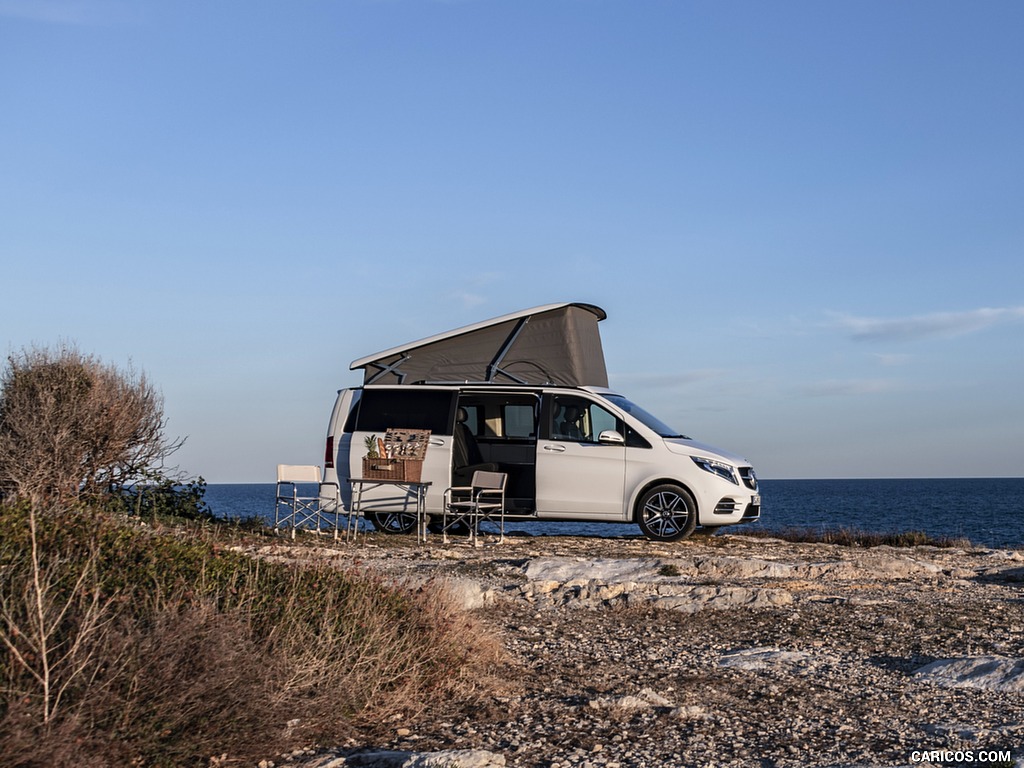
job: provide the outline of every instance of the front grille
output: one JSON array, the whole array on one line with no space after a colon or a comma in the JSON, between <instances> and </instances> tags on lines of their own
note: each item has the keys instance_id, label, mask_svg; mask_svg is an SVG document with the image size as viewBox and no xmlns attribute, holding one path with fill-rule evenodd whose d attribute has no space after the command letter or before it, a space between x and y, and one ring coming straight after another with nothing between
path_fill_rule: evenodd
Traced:
<instances>
[{"instance_id":1,"label":"front grille","mask_svg":"<svg viewBox=\"0 0 1024 768\"><path fill-rule=\"evenodd\" d=\"M724 498L718 502L718 503L714 509L714 514L721 515L731 515L738 511L739 503L735 499L729 498Z\"/></svg>"},{"instance_id":2,"label":"front grille","mask_svg":"<svg viewBox=\"0 0 1024 768\"><path fill-rule=\"evenodd\" d=\"M747 506L743 516L740 522L750 522L758 520L760 516L760 504L750 503Z\"/></svg>"},{"instance_id":3,"label":"front grille","mask_svg":"<svg viewBox=\"0 0 1024 768\"><path fill-rule=\"evenodd\" d=\"M739 467L738 471L743 481L744 485L751 490L756 491L758 487L757 478L755 473L752 467Z\"/></svg>"}]
</instances>

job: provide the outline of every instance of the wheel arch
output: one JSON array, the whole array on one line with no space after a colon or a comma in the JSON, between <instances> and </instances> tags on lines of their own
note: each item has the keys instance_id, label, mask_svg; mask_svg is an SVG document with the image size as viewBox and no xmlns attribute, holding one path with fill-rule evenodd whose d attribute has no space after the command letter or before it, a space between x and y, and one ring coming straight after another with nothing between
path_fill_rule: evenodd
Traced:
<instances>
[{"instance_id":1,"label":"wheel arch","mask_svg":"<svg viewBox=\"0 0 1024 768\"><path fill-rule=\"evenodd\" d=\"M640 502L646 492L657 485L667 484L676 486L686 491L695 504L697 524L700 525L701 509L698 496L688 484L674 477L655 477L646 481L635 489L630 501L630 522L638 523L641 510Z\"/></svg>"}]
</instances>

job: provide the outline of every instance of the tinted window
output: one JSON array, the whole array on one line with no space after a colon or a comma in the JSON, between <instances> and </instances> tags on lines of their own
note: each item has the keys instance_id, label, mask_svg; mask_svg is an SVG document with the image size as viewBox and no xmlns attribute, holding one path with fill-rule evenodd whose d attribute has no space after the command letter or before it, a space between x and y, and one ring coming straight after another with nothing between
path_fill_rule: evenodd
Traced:
<instances>
[{"instance_id":1,"label":"tinted window","mask_svg":"<svg viewBox=\"0 0 1024 768\"><path fill-rule=\"evenodd\" d=\"M450 435L453 418L452 410L455 393L447 391L409 389L405 390L380 390L364 389L360 402L355 427L361 431L383 433L389 428L428 429L433 434Z\"/></svg>"},{"instance_id":2,"label":"tinted window","mask_svg":"<svg viewBox=\"0 0 1024 768\"><path fill-rule=\"evenodd\" d=\"M619 421L613 414L589 400L573 396L556 396L552 399L550 433L552 439L576 442L598 442L600 432L606 430L615 430L621 432Z\"/></svg>"},{"instance_id":3,"label":"tinted window","mask_svg":"<svg viewBox=\"0 0 1024 768\"><path fill-rule=\"evenodd\" d=\"M594 405L590 407L591 426L593 435L599 435L602 431L618 429L618 421L614 415L598 406Z\"/></svg>"},{"instance_id":4,"label":"tinted window","mask_svg":"<svg viewBox=\"0 0 1024 768\"><path fill-rule=\"evenodd\" d=\"M356 428L356 418L358 414L358 407L362 394L362 390L355 390L352 394L352 403L351 408L345 422L343 431L346 433L352 433Z\"/></svg>"},{"instance_id":5,"label":"tinted window","mask_svg":"<svg viewBox=\"0 0 1024 768\"><path fill-rule=\"evenodd\" d=\"M534 414L535 410L533 404L524 405L514 404L509 404L504 406L503 420L504 424L504 437L534 437Z\"/></svg>"},{"instance_id":6,"label":"tinted window","mask_svg":"<svg viewBox=\"0 0 1024 768\"><path fill-rule=\"evenodd\" d=\"M689 439L678 431L667 425L659 419L621 395L613 394L603 394L605 398L626 412L663 437L667 438L676 437Z\"/></svg>"},{"instance_id":7,"label":"tinted window","mask_svg":"<svg viewBox=\"0 0 1024 768\"><path fill-rule=\"evenodd\" d=\"M466 419L464 423L470 433L477 436L481 435L481 428L482 420L480 407L477 405L470 405L460 402L459 407L464 409L466 413Z\"/></svg>"}]
</instances>

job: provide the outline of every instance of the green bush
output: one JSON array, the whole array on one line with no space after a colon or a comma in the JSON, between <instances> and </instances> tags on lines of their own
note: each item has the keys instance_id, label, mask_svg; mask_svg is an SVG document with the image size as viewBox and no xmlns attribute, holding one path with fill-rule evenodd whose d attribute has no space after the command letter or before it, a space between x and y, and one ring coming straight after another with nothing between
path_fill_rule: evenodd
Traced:
<instances>
[{"instance_id":1,"label":"green bush","mask_svg":"<svg viewBox=\"0 0 1024 768\"><path fill-rule=\"evenodd\" d=\"M202 477L185 482L156 477L152 483L138 483L114 490L102 501L106 509L147 520L172 521L176 520L215 521L216 519L205 500L206 484Z\"/></svg>"}]
</instances>

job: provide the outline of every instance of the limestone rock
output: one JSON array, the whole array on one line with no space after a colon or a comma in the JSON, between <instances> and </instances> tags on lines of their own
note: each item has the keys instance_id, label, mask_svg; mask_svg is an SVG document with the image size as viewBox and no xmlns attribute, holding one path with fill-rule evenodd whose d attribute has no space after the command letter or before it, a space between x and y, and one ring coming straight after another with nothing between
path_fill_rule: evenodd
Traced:
<instances>
[{"instance_id":1,"label":"limestone rock","mask_svg":"<svg viewBox=\"0 0 1024 768\"><path fill-rule=\"evenodd\" d=\"M769 669L781 665L807 665L811 660L810 655L804 652L792 651L784 651L777 648L763 647L758 647L731 652L720 657L717 665L727 668L746 670L758 670Z\"/></svg>"},{"instance_id":2,"label":"limestone rock","mask_svg":"<svg viewBox=\"0 0 1024 768\"><path fill-rule=\"evenodd\" d=\"M754 587L728 587L703 585L674 590L660 589L658 595L650 600L659 608L668 608L687 613L692 613L705 609L719 610L741 608L764 608L790 605L793 601L792 594L785 590Z\"/></svg>"},{"instance_id":3,"label":"limestone rock","mask_svg":"<svg viewBox=\"0 0 1024 768\"><path fill-rule=\"evenodd\" d=\"M917 679L948 687L958 687L984 689L994 691L1019 693L1024 692L1024 660L999 656L980 656L936 661L917 670L914 674Z\"/></svg>"},{"instance_id":4,"label":"limestone rock","mask_svg":"<svg viewBox=\"0 0 1024 768\"><path fill-rule=\"evenodd\" d=\"M446 589L457 605L466 610L473 610L481 608L493 602L493 593L484 590L480 583L471 579L463 578L448 578L445 583Z\"/></svg>"},{"instance_id":5,"label":"limestone rock","mask_svg":"<svg viewBox=\"0 0 1024 768\"><path fill-rule=\"evenodd\" d=\"M584 584L588 582L596 582L607 584L653 578L656 574L657 562L651 559L641 559L625 558L619 559L605 558L585 559L553 557L538 557L530 560L526 565L526 576L529 581L556 582L563 584Z\"/></svg>"},{"instance_id":6,"label":"limestone rock","mask_svg":"<svg viewBox=\"0 0 1024 768\"><path fill-rule=\"evenodd\" d=\"M674 707L672 702L649 688L644 688L637 695L630 694L607 698L602 697L589 702L590 708L603 709L641 710L645 709Z\"/></svg>"},{"instance_id":7,"label":"limestone rock","mask_svg":"<svg viewBox=\"0 0 1024 768\"><path fill-rule=\"evenodd\" d=\"M506 764L504 756L485 750L447 750L438 752L418 754L413 756L403 764L401 768L503 768Z\"/></svg>"},{"instance_id":8,"label":"limestone rock","mask_svg":"<svg viewBox=\"0 0 1024 768\"><path fill-rule=\"evenodd\" d=\"M414 753L402 751L381 751L356 754L348 757L344 765L348 768L504 768L506 763L504 756L485 750L448 750L426 753Z\"/></svg>"}]
</instances>

